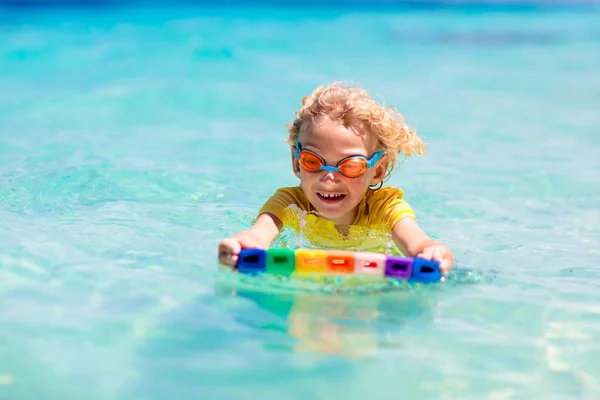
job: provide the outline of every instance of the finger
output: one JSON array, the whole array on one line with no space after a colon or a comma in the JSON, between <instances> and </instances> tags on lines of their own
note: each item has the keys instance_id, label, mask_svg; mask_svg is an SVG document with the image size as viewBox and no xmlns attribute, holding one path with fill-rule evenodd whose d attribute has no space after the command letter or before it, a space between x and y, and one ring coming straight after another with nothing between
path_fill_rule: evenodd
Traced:
<instances>
[{"instance_id":1,"label":"finger","mask_svg":"<svg viewBox=\"0 0 600 400\"><path fill-rule=\"evenodd\" d=\"M241 250L241 245L237 240L230 238L229 238L222 240L219 244L219 254L230 255L238 255Z\"/></svg>"},{"instance_id":2,"label":"finger","mask_svg":"<svg viewBox=\"0 0 600 400\"><path fill-rule=\"evenodd\" d=\"M437 246L433 248L432 253L431 259L437 261L441 263L443 261L446 252L444 247L438 246Z\"/></svg>"},{"instance_id":3,"label":"finger","mask_svg":"<svg viewBox=\"0 0 600 400\"><path fill-rule=\"evenodd\" d=\"M440 247L434 252L433 259L440 263L440 269L444 275L447 275L454 263L454 259L451 252L445 247Z\"/></svg>"},{"instance_id":4,"label":"finger","mask_svg":"<svg viewBox=\"0 0 600 400\"><path fill-rule=\"evenodd\" d=\"M219 244L219 252L218 257L221 264L234 268L237 262L239 254L241 250L241 246L239 242L234 239L229 238L222 240Z\"/></svg>"},{"instance_id":5,"label":"finger","mask_svg":"<svg viewBox=\"0 0 600 400\"><path fill-rule=\"evenodd\" d=\"M444 260L445 266L447 273L455 266L456 262L456 261L452 253L449 250L449 254L445 258Z\"/></svg>"},{"instance_id":6,"label":"finger","mask_svg":"<svg viewBox=\"0 0 600 400\"><path fill-rule=\"evenodd\" d=\"M441 273L445 276L447 275L449 267L448 264L448 260L446 256L447 253L444 248L440 247L437 247L434 251L432 256L432 260L434 260L438 262Z\"/></svg>"},{"instance_id":7,"label":"finger","mask_svg":"<svg viewBox=\"0 0 600 400\"><path fill-rule=\"evenodd\" d=\"M448 275L450 268L450 264L446 259L440 262L440 270L443 275L446 276Z\"/></svg>"},{"instance_id":8,"label":"finger","mask_svg":"<svg viewBox=\"0 0 600 400\"><path fill-rule=\"evenodd\" d=\"M219 257L219 263L235 270L236 269L236 265L239 257L237 255L225 254L220 254Z\"/></svg>"},{"instance_id":9,"label":"finger","mask_svg":"<svg viewBox=\"0 0 600 400\"><path fill-rule=\"evenodd\" d=\"M433 252L435 248L436 247L428 247L424 249L417 257L430 260L431 259L432 259Z\"/></svg>"}]
</instances>

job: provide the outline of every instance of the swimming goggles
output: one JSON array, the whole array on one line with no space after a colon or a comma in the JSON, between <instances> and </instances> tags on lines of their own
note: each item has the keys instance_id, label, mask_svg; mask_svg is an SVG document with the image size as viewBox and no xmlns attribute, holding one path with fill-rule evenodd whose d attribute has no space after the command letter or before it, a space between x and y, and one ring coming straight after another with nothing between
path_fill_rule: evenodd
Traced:
<instances>
[{"instance_id":1,"label":"swimming goggles","mask_svg":"<svg viewBox=\"0 0 600 400\"><path fill-rule=\"evenodd\" d=\"M377 152L369 159L361 155L355 155L346 157L339 161L335 167L326 165L325 160L318 154L309 150L302 150L298 140L297 139L295 148L294 155L304 169L309 172L314 173L321 171L339 172L343 175L350 178L356 178L362 175L378 161L386 153L382 150Z\"/></svg>"}]
</instances>

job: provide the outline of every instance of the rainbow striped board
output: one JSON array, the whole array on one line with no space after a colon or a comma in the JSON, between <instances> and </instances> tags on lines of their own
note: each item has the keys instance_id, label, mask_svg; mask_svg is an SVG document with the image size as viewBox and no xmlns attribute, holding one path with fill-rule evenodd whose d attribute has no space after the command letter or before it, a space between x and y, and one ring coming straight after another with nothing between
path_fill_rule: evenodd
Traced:
<instances>
[{"instance_id":1,"label":"rainbow striped board","mask_svg":"<svg viewBox=\"0 0 600 400\"><path fill-rule=\"evenodd\" d=\"M325 274L336 275L354 275L378 278L388 278L426 283L437 282L443 278L437 261L401 256L390 256L373 252L355 252L339 250L304 249L272 248L267 250L257 249L245 249L240 252L237 267L238 272L251 275L265 273L283 276L309 276Z\"/></svg>"}]
</instances>

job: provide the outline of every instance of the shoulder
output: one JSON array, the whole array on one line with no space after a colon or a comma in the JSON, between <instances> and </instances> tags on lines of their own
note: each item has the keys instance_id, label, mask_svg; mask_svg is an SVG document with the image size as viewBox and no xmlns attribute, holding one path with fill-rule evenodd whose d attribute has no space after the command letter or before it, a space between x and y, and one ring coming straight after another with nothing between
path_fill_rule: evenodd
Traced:
<instances>
[{"instance_id":1,"label":"shoulder","mask_svg":"<svg viewBox=\"0 0 600 400\"><path fill-rule=\"evenodd\" d=\"M402 189L395 187L388 186L375 191L371 194L368 200L370 202L376 203L381 201L386 202L392 199L403 199L404 193Z\"/></svg>"},{"instance_id":2,"label":"shoulder","mask_svg":"<svg viewBox=\"0 0 600 400\"><path fill-rule=\"evenodd\" d=\"M277 189L273 195L268 199L259 211L259 215L263 213L269 213L274 215L282 222L284 226L291 226L295 227L299 224L297 211L310 211L311 207L310 203L299 186L294 187L284 187Z\"/></svg>"},{"instance_id":3,"label":"shoulder","mask_svg":"<svg viewBox=\"0 0 600 400\"><path fill-rule=\"evenodd\" d=\"M383 222L391 227L401 219L407 217L415 218L413 210L410 206L404 199L404 193L402 189L395 187L385 187L371 193L367 200L366 209L371 223L379 222Z\"/></svg>"},{"instance_id":4,"label":"shoulder","mask_svg":"<svg viewBox=\"0 0 600 400\"><path fill-rule=\"evenodd\" d=\"M300 186L295 186L291 187L284 187L277 189L271 198L276 198L288 200L290 204L293 203L303 203L307 200L305 194Z\"/></svg>"},{"instance_id":5,"label":"shoulder","mask_svg":"<svg viewBox=\"0 0 600 400\"><path fill-rule=\"evenodd\" d=\"M267 212L273 213L281 219L283 210L288 209L289 206L293 205L298 207L299 209L307 211L310 209L310 204L302 190L298 185L294 187L284 187L277 189L273 195L268 199L259 212Z\"/></svg>"}]
</instances>

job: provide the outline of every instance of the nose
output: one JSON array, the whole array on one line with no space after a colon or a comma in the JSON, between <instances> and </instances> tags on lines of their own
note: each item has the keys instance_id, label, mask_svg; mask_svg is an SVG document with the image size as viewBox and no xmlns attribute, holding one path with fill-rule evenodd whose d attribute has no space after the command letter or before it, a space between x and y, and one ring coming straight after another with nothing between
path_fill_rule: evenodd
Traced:
<instances>
[{"instance_id":1,"label":"nose","mask_svg":"<svg viewBox=\"0 0 600 400\"><path fill-rule=\"evenodd\" d=\"M323 182L330 181L334 182L338 180L339 178L339 172L329 171L323 171L323 173L321 177L321 179Z\"/></svg>"}]
</instances>

